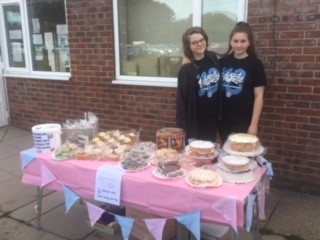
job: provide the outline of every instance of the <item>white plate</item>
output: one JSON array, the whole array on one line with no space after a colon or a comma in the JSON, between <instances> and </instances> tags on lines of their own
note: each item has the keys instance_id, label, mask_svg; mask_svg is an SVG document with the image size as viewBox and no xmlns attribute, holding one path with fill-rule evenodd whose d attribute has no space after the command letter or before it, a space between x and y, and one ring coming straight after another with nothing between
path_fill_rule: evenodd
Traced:
<instances>
[{"instance_id":1,"label":"white plate","mask_svg":"<svg viewBox=\"0 0 320 240\"><path fill-rule=\"evenodd\" d=\"M223 180L219 175L219 180L217 184L204 184L196 185L191 182L189 178L189 176L188 174L185 178L187 184L193 187L198 188L205 188L218 187L222 185L223 184Z\"/></svg>"},{"instance_id":2,"label":"white plate","mask_svg":"<svg viewBox=\"0 0 320 240\"><path fill-rule=\"evenodd\" d=\"M183 171L183 174L179 176L171 177L167 177L158 171L158 168L154 168L152 172L153 176L157 177L156 178L168 180L166 179L178 179L184 177L186 175L186 171L182 169L180 170Z\"/></svg>"},{"instance_id":3,"label":"white plate","mask_svg":"<svg viewBox=\"0 0 320 240\"><path fill-rule=\"evenodd\" d=\"M189 158L203 160L211 159L212 160L216 158L219 154L219 150L218 149L214 149L216 150L212 151L212 153L206 154L200 154L200 153L197 155L193 156L191 155L191 151L188 145L187 147L186 145L184 155Z\"/></svg>"},{"instance_id":4,"label":"white plate","mask_svg":"<svg viewBox=\"0 0 320 240\"><path fill-rule=\"evenodd\" d=\"M231 150L229 141L227 141L223 146L223 150L227 153L231 155L243 156L250 157L255 157L263 154L265 150L265 148L261 145L259 144L256 150L257 151L247 152L240 152L232 150Z\"/></svg>"},{"instance_id":5,"label":"white plate","mask_svg":"<svg viewBox=\"0 0 320 240\"><path fill-rule=\"evenodd\" d=\"M145 158L140 157L139 155L135 157L137 158L136 159L144 160L149 161L156 156L155 155L154 153L144 153ZM131 152L127 152L123 154L122 154L120 158L122 160L124 160L125 159L127 155L134 154ZM133 161L135 160L133 159L132 159ZM138 151L137 153L139 153Z\"/></svg>"},{"instance_id":6,"label":"white plate","mask_svg":"<svg viewBox=\"0 0 320 240\"><path fill-rule=\"evenodd\" d=\"M141 171L150 167L151 166L150 162L146 162L148 163L146 165L136 169L127 169L123 168L122 163L121 161L119 164L119 168L124 171L127 172L136 172Z\"/></svg>"},{"instance_id":7,"label":"white plate","mask_svg":"<svg viewBox=\"0 0 320 240\"><path fill-rule=\"evenodd\" d=\"M215 147L209 152L210 153L216 152L219 148L219 145L218 144L214 144ZM191 150L190 145L187 145L185 148L185 152L190 152ZM207 155L208 153L202 153L200 152L197 154L202 155Z\"/></svg>"},{"instance_id":8,"label":"white plate","mask_svg":"<svg viewBox=\"0 0 320 240\"><path fill-rule=\"evenodd\" d=\"M231 183L240 184L244 184L252 182L256 180L256 176L253 171L242 172L238 173L234 173L223 171L223 170L218 168L217 172L219 173L223 180L223 181Z\"/></svg>"},{"instance_id":9,"label":"white plate","mask_svg":"<svg viewBox=\"0 0 320 240\"><path fill-rule=\"evenodd\" d=\"M217 166L222 170L226 172L233 173L237 173L242 172L251 171L257 168L258 166L257 162L256 161L251 159L249 162L248 166L246 168L239 171L232 171L225 166L222 161L218 161Z\"/></svg>"}]
</instances>

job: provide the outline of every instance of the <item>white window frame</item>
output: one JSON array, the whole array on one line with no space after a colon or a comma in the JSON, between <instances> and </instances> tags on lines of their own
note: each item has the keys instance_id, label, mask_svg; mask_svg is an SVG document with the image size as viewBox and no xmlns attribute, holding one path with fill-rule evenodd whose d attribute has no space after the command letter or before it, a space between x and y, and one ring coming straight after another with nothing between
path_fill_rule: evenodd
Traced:
<instances>
[{"instance_id":1,"label":"white window frame","mask_svg":"<svg viewBox=\"0 0 320 240\"><path fill-rule=\"evenodd\" d=\"M70 80L71 76L71 72L63 72L41 71L34 71L32 65L32 57L31 50L29 29L27 9L26 2L25 0L0 0L0 15L1 19L0 23L0 40L4 65L4 77L27 78L33 79L54 80L61 80L65 81ZM3 6L7 5L19 5L20 9L21 17L21 23L23 38L24 50L26 67L24 68L10 67L9 62L9 55L4 22ZM64 0L65 7L65 11L67 11L66 4L66 0Z\"/></svg>"},{"instance_id":2,"label":"white window frame","mask_svg":"<svg viewBox=\"0 0 320 240\"><path fill-rule=\"evenodd\" d=\"M112 81L113 84L132 85L143 86L166 87L177 87L177 78L165 77L152 77L136 76L120 75L120 56L119 34L118 11L118 0L113 0L113 15L114 25L115 59L115 67L116 79ZM193 0L193 26L201 26L202 10L202 4L203 4L202 0ZM238 15L238 21L246 21L247 17L248 0L239 0Z\"/></svg>"}]
</instances>

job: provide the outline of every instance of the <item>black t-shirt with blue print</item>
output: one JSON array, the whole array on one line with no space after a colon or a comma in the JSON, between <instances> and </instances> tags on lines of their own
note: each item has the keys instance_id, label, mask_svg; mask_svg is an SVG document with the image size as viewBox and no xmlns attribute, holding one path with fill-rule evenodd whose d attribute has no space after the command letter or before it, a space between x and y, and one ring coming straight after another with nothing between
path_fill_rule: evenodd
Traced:
<instances>
[{"instance_id":1,"label":"black t-shirt with blue print","mask_svg":"<svg viewBox=\"0 0 320 240\"><path fill-rule=\"evenodd\" d=\"M246 118L251 119L253 111L254 97L254 88L260 86L267 86L267 82L264 67L262 63L257 57L249 56L243 59L236 59L232 54L220 60L220 65L222 69L223 86L222 99L222 115L224 120L229 121L235 121L240 120Z\"/></svg>"},{"instance_id":2,"label":"black t-shirt with blue print","mask_svg":"<svg viewBox=\"0 0 320 240\"><path fill-rule=\"evenodd\" d=\"M217 68L212 65L212 61L206 56L204 58L198 61L194 61L199 68L197 72L196 80L197 106L197 116L201 118L206 117L216 117L218 112L218 83L220 78L220 74Z\"/></svg>"}]
</instances>

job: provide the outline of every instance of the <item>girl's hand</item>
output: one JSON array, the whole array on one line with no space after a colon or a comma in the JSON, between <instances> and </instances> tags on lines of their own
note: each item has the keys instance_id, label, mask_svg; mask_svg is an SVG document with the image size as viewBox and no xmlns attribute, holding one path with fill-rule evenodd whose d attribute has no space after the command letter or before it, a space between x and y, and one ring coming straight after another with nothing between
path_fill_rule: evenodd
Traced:
<instances>
[{"instance_id":1,"label":"girl's hand","mask_svg":"<svg viewBox=\"0 0 320 240\"><path fill-rule=\"evenodd\" d=\"M257 135L258 131L258 127L254 125L250 125L248 129L248 132L246 133L253 135Z\"/></svg>"}]
</instances>

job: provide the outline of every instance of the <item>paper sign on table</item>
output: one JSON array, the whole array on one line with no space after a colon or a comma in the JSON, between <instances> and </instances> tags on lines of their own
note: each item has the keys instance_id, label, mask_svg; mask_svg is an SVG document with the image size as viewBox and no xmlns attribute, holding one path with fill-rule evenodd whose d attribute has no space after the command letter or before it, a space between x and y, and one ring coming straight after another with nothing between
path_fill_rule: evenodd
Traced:
<instances>
[{"instance_id":1,"label":"paper sign on table","mask_svg":"<svg viewBox=\"0 0 320 240\"><path fill-rule=\"evenodd\" d=\"M96 176L95 191L95 200L104 202L119 206L120 204L122 175L125 173L111 166L105 165L100 168L97 172Z\"/></svg>"}]
</instances>

